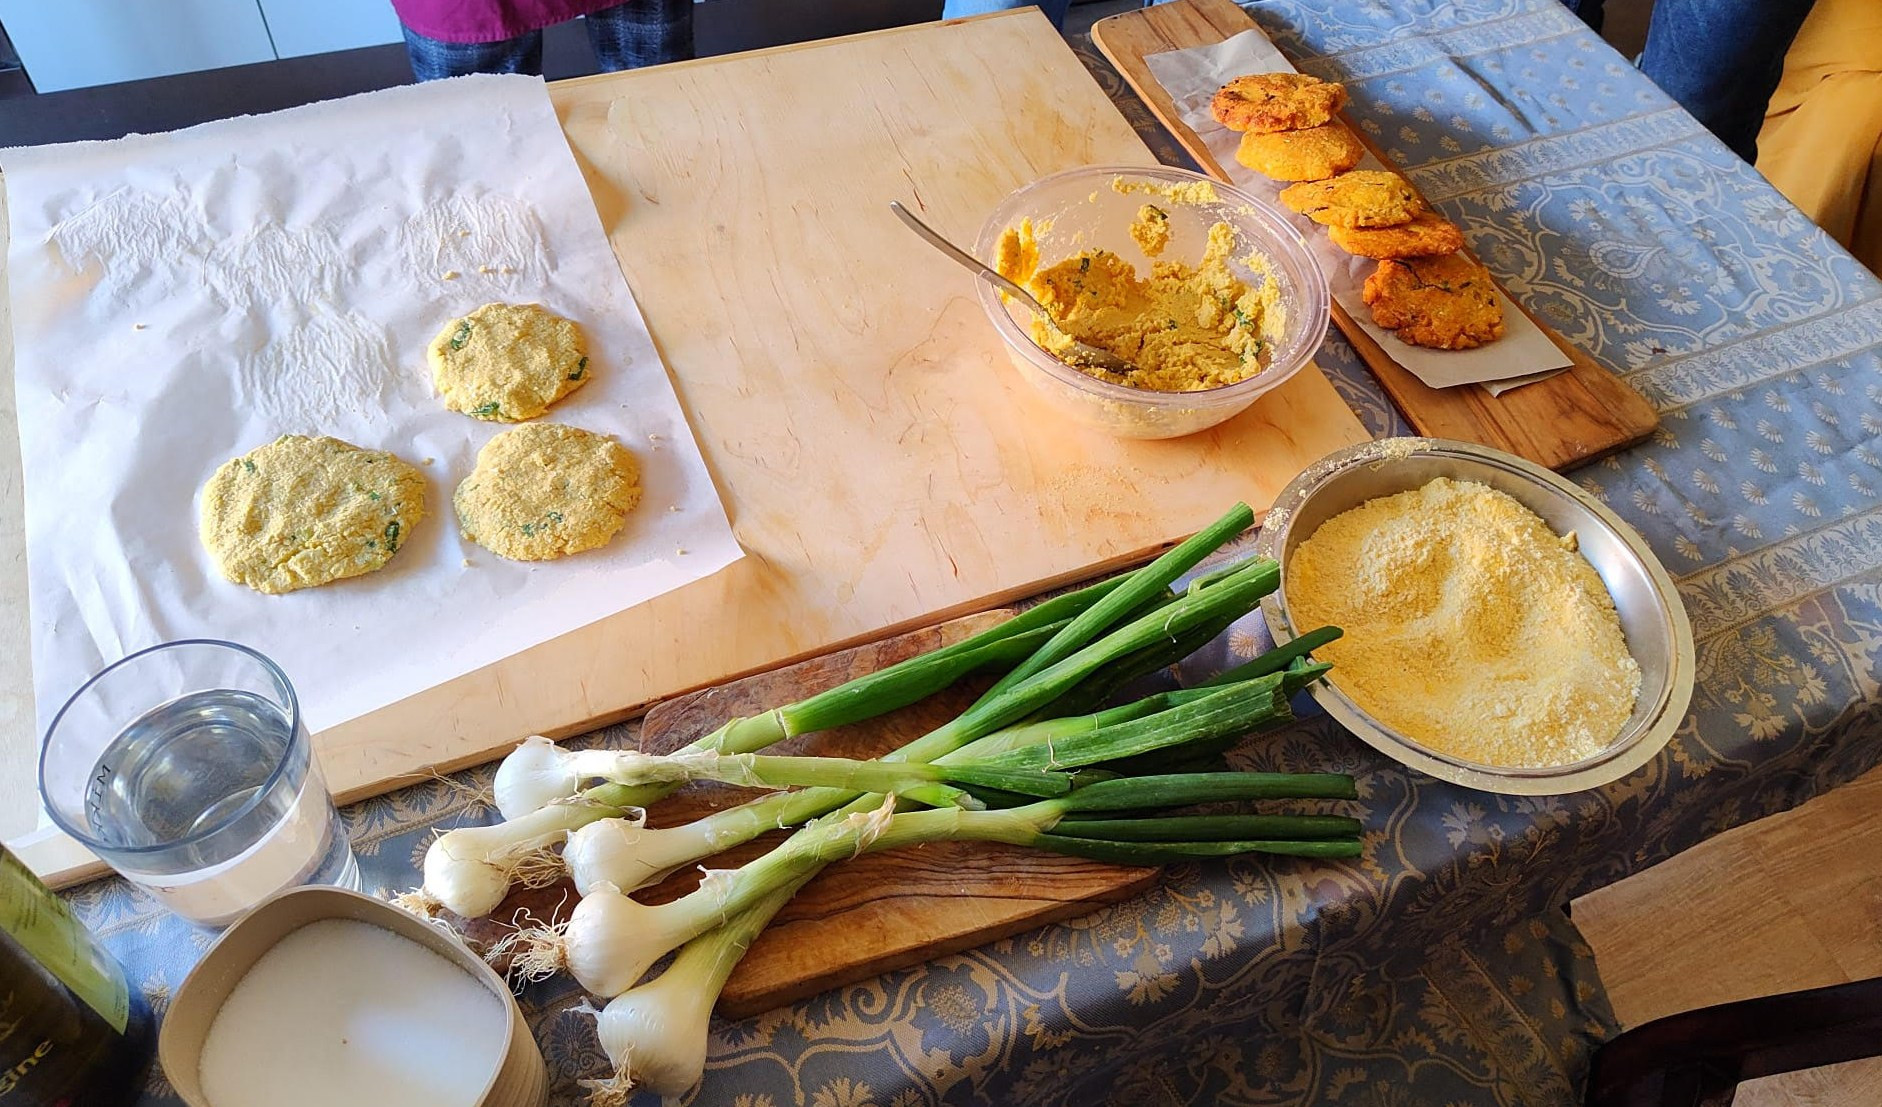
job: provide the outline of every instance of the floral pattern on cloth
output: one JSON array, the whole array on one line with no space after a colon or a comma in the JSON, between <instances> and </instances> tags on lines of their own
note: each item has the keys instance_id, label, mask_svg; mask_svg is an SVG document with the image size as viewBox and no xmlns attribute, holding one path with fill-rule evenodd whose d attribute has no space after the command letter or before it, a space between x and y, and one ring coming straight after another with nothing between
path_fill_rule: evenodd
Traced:
<instances>
[{"instance_id":1,"label":"floral pattern on cloth","mask_svg":"<svg viewBox=\"0 0 1882 1107\"><path fill-rule=\"evenodd\" d=\"M1359 781L1367 852L1350 863L1245 860L1171 867L1155 889L1130 902L742 1020L715 1022L706 1083L677 1102L755 1107L923 1107L940 1104L1353 1104L1439 1106L1578 1104L1590 1053L1617 1029L1591 955L1561 908L1573 897L1647 867L1725 829L1793 806L1877 765L1882 744L1882 286L1553 0L1263 0L1248 9L1302 69L1351 84L1353 118L1466 234L1512 295L1648 395L1664 422L1650 442L1572 474L1641 532L1679 580L1697 635L1698 682L1690 714L1664 755L1606 788L1564 797L1499 797L1433 781L1382 758L1301 701L1302 720L1236 751L1242 768L1352 771ZM357 804L344 812L370 890L411 886L430 828L492 819L469 795L489 783L488 767ZM210 940L120 880L77 888L69 898L159 1008ZM577 1081L606 1067L570 986L532 985L523 1002L553 1072L552 1103L579 1103ZM1347 342L1332 334L1316 360L1374 435L1407 431ZM1193 682L1268 647L1265 631L1251 618L1170 677ZM1186 161L1088 44L1076 44L1091 70L1166 162ZM632 745L629 723L585 740ZM159 1073L145 1102L175 1103Z\"/></svg>"}]
</instances>

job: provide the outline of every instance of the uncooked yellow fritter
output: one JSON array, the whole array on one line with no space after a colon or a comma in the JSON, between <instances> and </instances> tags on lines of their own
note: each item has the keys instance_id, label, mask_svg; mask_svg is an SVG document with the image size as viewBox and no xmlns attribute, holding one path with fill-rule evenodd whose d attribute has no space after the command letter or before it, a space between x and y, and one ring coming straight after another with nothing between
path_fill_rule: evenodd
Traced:
<instances>
[{"instance_id":1,"label":"uncooked yellow fritter","mask_svg":"<svg viewBox=\"0 0 1882 1107\"><path fill-rule=\"evenodd\" d=\"M517 422L543 415L551 405L587 383L592 375L583 335L576 323L551 313L540 305L491 303L447 324L427 348L435 387L448 408L491 421Z\"/></svg>"},{"instance_id":2,"label":"uncooked yellow fritter","mask_svg":"<svg viewBox=\"0 0 1882 1107\"><path fill-rule=\"evenodd\" d=\"M1228 265L1237 245L1233 228L1224 222L1211 226L1203 259L1194 266L1175 261L1156 261L1147 280L1116 253L1101 249L1086 250L1041 269L1035 229L1029 220L1006 230L997 248L996 265L1002 274L1027 288L1049 312L1061 330L1034 319L1033 338L1050 351L1068 346L1066 335L1129 360L1140 371L1123 376L1084 366L1081 371L1107 381L1155 391L1196 391L1229 385L1260 372L1265 361L1264 316L1273 309L1273 281L1256 291L1234 274Z\"/></svg>"},{"instance_id":3,"label":"uncooked yellow fritter","mask_svg":"<svg viewBox=\"0 0 1882 1107\"><path fill-rule=\"evenodd\" d=\"M454 502L463 536L508 559L533 561L559 558L605 545L616 535L641 497L638 465L628 450L607 436L556 423L526 425L497 435L480 450L473 472L457 487Z\"/></svg>"},{"instance_id":4,"label":"uncooked yellow fritter","mask_svg":"<svg viewBox=\"0 0 1882 1107\"><path fill-rule=\"evenodd\" d=\"M417 469L389 453L364 449L334 438L287 435L220 466L204 486L200 519L200 539L226 578L268 594L285 593L375 571L387 564L424 516L425 482Z\"/></svg>"}]
</instances>

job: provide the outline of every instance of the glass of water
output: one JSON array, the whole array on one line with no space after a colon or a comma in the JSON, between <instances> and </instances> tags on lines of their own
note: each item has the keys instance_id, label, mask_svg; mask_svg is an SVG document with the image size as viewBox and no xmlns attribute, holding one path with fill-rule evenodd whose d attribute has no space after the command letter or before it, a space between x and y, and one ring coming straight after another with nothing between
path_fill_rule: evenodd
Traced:
<instances>
[{"instance_id":1,"label":"glass of water","mask_svg":"<svg viewBox=\"0 0 1882 1107\"><path fill-rule=\"evenodd\" d=\"M53 821L121 874L148 889L175 913L204 926L222 927L277 890L310 883L358 887L358 867L311 750L311 741L290 682L271 660L244 645L210 640L186 640L160 645L126 657L89 680L58 713L47 734L40 760L40 790Z\"/></svg>"}]
</instances>

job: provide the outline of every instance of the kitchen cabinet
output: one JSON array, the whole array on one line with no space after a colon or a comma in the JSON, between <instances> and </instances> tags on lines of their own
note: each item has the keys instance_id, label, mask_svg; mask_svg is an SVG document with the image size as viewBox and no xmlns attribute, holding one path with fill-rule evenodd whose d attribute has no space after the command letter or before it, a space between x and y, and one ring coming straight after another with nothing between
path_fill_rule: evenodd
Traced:
<instances>
[{"instance_id":1,"label":"kitchen cabinet","mask_svg":"<svg viewBox=\"0 0 1882 1107\"><path fill-rule=\"evenodd\" d=\"M272 37L277 57L288 58L400 42L403 35L389 0L259 0L259 6Z\"/></svg>"},{"instance_id":2,"label":"kitchen cabinet","mask_svg":"<svg viewBox=\"0 0 1882 1107\"><path fill-rule=\"evenodd\" d=\"M37 91L48 92L270 60L277 56L261 11L255 0L0 0L0 19Z\"/></svg>"},{"instance_id":3,"label":"kitchen cabinet","mask_svg":"<svg viewBox=\"0 0 1882 1107\"><path fill-rule=\"evenodd\" d=\"M0 19L36 91L50 92L396 42L402 35L388 0L9 0L0 0Z\"/></svg>"}]
</instances>

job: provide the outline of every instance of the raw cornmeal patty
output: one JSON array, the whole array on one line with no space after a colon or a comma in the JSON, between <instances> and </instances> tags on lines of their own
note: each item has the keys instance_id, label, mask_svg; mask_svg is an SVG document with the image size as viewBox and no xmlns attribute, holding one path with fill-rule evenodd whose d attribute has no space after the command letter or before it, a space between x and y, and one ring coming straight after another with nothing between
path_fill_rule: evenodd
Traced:
<instances>
[{"instance_id":1,"label":"raw cornmeal patty","mask_svg":"<svg viewBox=\"0 0 1882 1107\"><path fill-rule=\"evenodd\" d=\"M1366 280L1362 294L1377 326L1394 331L1399 339L1412 345L1440 349L1466 349L1494 341L1504 334L1503 314L1490 275L1480 264L1458 253L1434 257L1383 260Z\"/></svg>"},{"instance_id":2,"label":"raw cornmeal patty","mask_svg":"<svg viewBox=\"0 0 1882 1107\"><path fill-rule=\"evenodd\" d=\"M1350 170L1361 160L1364 150L1358 139L1342 123L1335 122L1310 128L1269 133L1248 133L1243 135L1236 157L1243 164L1277 181L1318 181Z\"/></svg>"},{"instance_id":3,"label":"raw cornmeal patty","mask_svg":"<svg viewBox=\"0 0 1882 1107\"><path fill-rule=\"evenodd\" d=\"M493 421L519 422L543 415L551 405L586 383L591 376L584 339L578 326L536 304L523 305L491 303L447 324L429 346L428 357L437 391L451 410Z\"/></svg>"},{"instance_id":4,"label":"raw cornmeal patty","mask_svg":"<svg viewBox=\"0 0 1882 1107\"><path fill-rule=\"evenodd\" d=\"M287 435L220 466L203 488L200 522L200 539L226 578L268 594L285 593L383 569L424 515L425 485L419 470L389 453L364 449L334 438Z\"/></svg>"},{"instance_id":5,"label":"raw cornmeal patty","mask_svg":"<svg viewBox=\"0 0 1882 1107\"><path fill-rule=\"evenodd\" d=\"M1281 72L1249 75L1230 80L1216 92L1211 103L1212 114L1222 125L1237 131L1266 133L1315 127L1328 123L1347 101L1345 86L1302 74Z\"/></svg>"},{"instance_id":6,"label":"raw cornmeal patty","mask_svg":"<svg viewBox=\"0 0 1882 1107\"><path fill-rule=\"evenodd\" d=\"M606 545L641 498L638 464L628 450L607 436L567 426L547 423L520 427L498 435L481 448L474 471L457 487L454 500L462 535L499 555L514 560L550 560Z\"/></svg>"},{"instance_id":7,"label":"raw cornmeal patty","mask_svg":"<svg viewBox=\"0 0 1882 1107\"><path fill-rule=\"evenodd\" d=\"M1381 170L1353 170L1325 180L1295 184L1282 191L1279 198L1285 206L1325 226L1345 228L1375 228L1395 226L1406 223L1424 211L1424 204L1409 184L1397 173Z\"/></svg>"}]
</instances>

